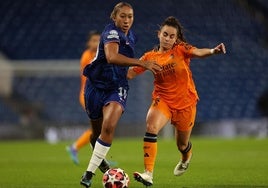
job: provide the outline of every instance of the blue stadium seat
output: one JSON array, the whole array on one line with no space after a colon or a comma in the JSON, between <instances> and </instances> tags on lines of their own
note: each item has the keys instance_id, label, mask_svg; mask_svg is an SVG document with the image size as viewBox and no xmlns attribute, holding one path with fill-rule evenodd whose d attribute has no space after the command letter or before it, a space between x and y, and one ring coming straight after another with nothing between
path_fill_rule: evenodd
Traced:
<instances>
[{"instance_id":1,"label":"blue stadium seat","mask_svg":"<svg viewBox=\"0 0 268 188\"><path fill-rule=\"evenodd\" d=\"M9 108L6 104L1 102L1 99L0 101L0 119L1 125L6 125L4 124L10 125L14 125L18 124L19 120L19 118L18 114L17 114Z\"/></svg>"}]
</instances>

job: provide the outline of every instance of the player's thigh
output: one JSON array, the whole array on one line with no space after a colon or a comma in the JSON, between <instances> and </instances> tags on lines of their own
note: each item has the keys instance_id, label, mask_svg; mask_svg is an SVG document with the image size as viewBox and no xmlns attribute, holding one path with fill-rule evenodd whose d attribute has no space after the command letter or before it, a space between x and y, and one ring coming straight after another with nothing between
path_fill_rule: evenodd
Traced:
<instances>
[{"instance_id":1,"label":"player's thigh","mask_svg":"<svg viewBox=\"0 0 268 188\"><path fill-rule=\"evenodd\" d=\"M116 126L117 123L125 109L126 105L128 90L127 88L119 87L119 88L113 91L106 93L104 102L103 113L103 126L112 126L112 127Z\"/></svg>"},{"instance_id":2,"label":"player's thigh","mask_svg":"<svg viewBox=\"0 0 268 188\"><path fill-rule=\"evenodd\" d=\"M175 127L176 128L175 131L176 140L177 144L182 150L187 147L191 135L192 129L193 128L196 114L196 104L185 109L177 111L173 113L172 122L172 123Z\"/></svg>"},{"instance_id":3,"label":"player's thigh","mask_svg":"<svg viewBox=\"0 0 268 188\"><path fill-rule=\"evenodd\" d=\"M169 108L165 102L159 99L154 99L148 111L146 119L146 126L147 132L156 134L166 125L169 120L171 116L170 110Z\"/></svg>"},{"instance_id":4,"label":"player's thigh","mask_svg":"<svg viewBox=\"0 0 268 188\"><path fill-rule=\"evenodd\" d=\"M90 84L87 84L85 88L84 99L85 97L85 109L90 119L95 120L102 118L102 109L104 104L103 102L104 92L95 88Z\"/></svg>"},{"instance_id":5,"label":"player's thigh","mask_svg":"<svg viewBox=\"0 0 268 188\"><path fill-rule=\"evenodd\" d=\"M119 120L123 112L123 110L120 104L114 101L112 101L103 107L103 125L101 126L105 127L107 126L113 128L111 127L115 127Z\"/></svg>"},{"instance_id":6,"label":"player's thigh","mask_svg":"<svg viewBox=\"0 0 268 188\"><path fill-rule=\"evenodd\" d=\"M181 110L179 110L173 111L172 114L171 123L175 126L176 130L181 131L188 131L192 129L194 125L195 121L196 113L196 105L193 105Z\"/></svg>"}]
</instances>

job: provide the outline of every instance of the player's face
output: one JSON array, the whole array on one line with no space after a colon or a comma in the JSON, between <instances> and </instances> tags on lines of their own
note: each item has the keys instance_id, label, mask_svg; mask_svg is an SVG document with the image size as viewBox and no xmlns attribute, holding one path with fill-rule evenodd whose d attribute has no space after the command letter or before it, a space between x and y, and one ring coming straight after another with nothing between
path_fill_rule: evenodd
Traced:
<instances>
[{"instance_id":1,"label":"player's face","mask_svg":"<svg viewBox=\"0 0 268 188\"><path fill-rule=\"evenodd\" d=\"M174 45L177 39L177 29L173 27L165 25L165 27L164 25L160 31L159 30L158 36L160 44L160 50L166 51L167 50L171 49Z\"/></svg>"},{"instance_id":2,"label":"player's face","mask_svg":"<svg viewBox=\"0 0 268 188\"><path fill-rule=\"evenodd\" d=\"M100 35L93 35L88 42L87 46L91 49L89 50L96 51L100 40Z\"/></svg>"},{"instance_id":3,"label":"player's face","mask_svg":"<svg viewBox=\"0 0 268 188\"><path fill-rule=\"evenodd\" d=\"M134 19L133 9L129 8L131 7L125 6L121 8L120 8L115 17L113 20L114 20L116 26L122 30L125 34L127 34L133 23Z\"/></svg>"}]
</instances>

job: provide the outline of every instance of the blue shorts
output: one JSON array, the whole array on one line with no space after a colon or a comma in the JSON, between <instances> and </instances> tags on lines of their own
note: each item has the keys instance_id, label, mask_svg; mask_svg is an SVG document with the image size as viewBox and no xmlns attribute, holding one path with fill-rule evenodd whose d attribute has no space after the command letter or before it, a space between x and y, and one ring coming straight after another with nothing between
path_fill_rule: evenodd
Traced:
<instances>
[{"instance_id":1,"label":"blue shorts","mask_svg":"<svg viewBox=\"0 0 268 188\"><path fill-rule=\"evenodd\" d=\"M90 119L95 120L93 119L98 119L103 117L103 107L107 105L111 102L115 102L121 105L123 112L126 106L126 102L128 93L128 87L119 87L118 89L112 90L104 90L96 88L87 80L85 88L84 96L85 98L85 108L88 115Z\"/></svg>"}]
</instances>

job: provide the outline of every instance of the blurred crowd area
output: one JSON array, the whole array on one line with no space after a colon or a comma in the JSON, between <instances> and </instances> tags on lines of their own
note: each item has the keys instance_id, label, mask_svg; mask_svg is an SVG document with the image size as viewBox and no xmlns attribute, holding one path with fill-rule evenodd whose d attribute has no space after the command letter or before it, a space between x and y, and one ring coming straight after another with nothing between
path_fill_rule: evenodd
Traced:
<instances>
[{"instance_id":1,"label":"blurred crowd area","mask_svg":"<svg viewBox=\"0 0 268 188\"><path fill-rule=\"evenodd\" d=\"M27 127L35 132L42 131L48 125L72 127L89 124L88 117L79 104L78 98L80 86L79 59L84 49L87 35L90 30L102 31L105 25L111 21L109 17L113 7L119 1L67 0L31 0L27 1L13 0L7 0L0 2L0 124L3 135L8 134L9 130L20 130L19 127ZM201 134L212 129L211 122L227 122L227 135L232 135L244 129L234 123L246 120L244 128L248 127L254 131L263 130L253 124L254 129L249 122L262 119L267 117L268 64L268 1L264 0L201 0L171 0L167 1L153 0L140 1L128 0L134 9L135 19L133 28L139 39L136 48L136 57L140 57L144 52L153 48L157 43L157 31L162 21L170 15L177 17L183 26L187 42L198 47L213 47L220 42L225 43L228 53L224 56L217 56L206 59L192 59L191 67L200 98L196 122L200 127L196 129L197 134ZM128 133L135 134L144 131L146 112L151 101L152 76L149 72L130 82L130 89L127 108L120 122L121 127L130 131L122 131L122 135Z\"/></svg>"}]
</instances>

